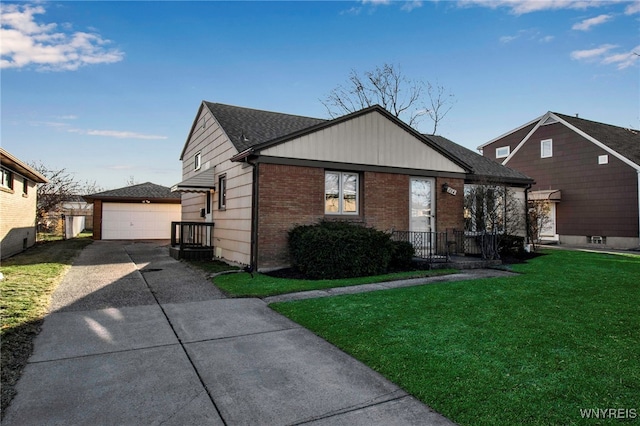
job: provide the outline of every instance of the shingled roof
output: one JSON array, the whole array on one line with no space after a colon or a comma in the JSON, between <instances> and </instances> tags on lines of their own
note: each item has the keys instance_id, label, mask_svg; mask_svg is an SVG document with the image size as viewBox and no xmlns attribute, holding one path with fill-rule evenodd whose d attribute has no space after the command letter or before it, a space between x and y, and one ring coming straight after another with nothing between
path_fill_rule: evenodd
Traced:
<instances>
[{"instance_id":1,"label":"shingled roof","mask_svg":"<svg viewBox=\"0 0 640 426\"><path fill-rule=\"evenodd\" d=\"M181 199L181 193L171 192L170 188L148 182L140 184L101 192L84 196L83 198L88 202L93 202L94 200L113 201L139 201L148 200L156 202L174 202L179 203Z\"/></svg>"},{"instance_id":2,"label":"shingled roof","mask_svg":"<svg viewBox=\"0 0 640 426\"><path fill-rule=\"evenodd\" d=\"M301 116L253 109L209 102L203 102L222 127L238 151L241 152L249 148L296 132L328 121L327 120Z\"/></svg>"},{"instance_id":3,"label":"shingled roof","mask_svg":"<svg viewBox=\"0 0 640 426\"><path fill-rule=\"evenodd\" d=\"M312 131L373 110L378 110L412 132L425 143L461 165L464 169L471 169L466 179L478 181L484 179L496 180L518 184L533 183L532 179L516 171L496 163L445 138L437 136L421 135L377 105L365 109L333 120L328 120L275 112L260 110L204 101L202 106L208 108L240 154L251 149L259 150L274 143L278 143L287 138L305 131Z\"/></svg>"},{"instance_id":4,"label":"shingled roof","mask_svg":"<svg viewBox=\"0 0 640 426\"><path fill-rule=\"evenodd\" d=\"M616 126L584 119L557 113L553 113L558 117L615 151L619 154L639 165L640 165L640 131L633 129L620 127Z\"/></svg>"},{"instance_id":5,"label":"shingled roof","mask_svg":"<svg viewBox=\"0 0 640 426\"><path fill-rule=\"evenodd\" d=\"M472 175L467 178L472 181L481 181L485 179L489 180L525 183L533 183L533 179L517 171L502 165L492 160L462 146L444 137L435 135L424 135L429 139L443 149L461 160L472 168Z\"/></svg>"}]
</instances>

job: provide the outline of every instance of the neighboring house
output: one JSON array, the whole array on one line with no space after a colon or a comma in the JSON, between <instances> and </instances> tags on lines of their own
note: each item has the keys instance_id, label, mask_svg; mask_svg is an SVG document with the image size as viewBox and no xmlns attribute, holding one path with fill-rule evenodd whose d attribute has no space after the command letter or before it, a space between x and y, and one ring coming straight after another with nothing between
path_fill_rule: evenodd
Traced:
<instances>
[{"instance_id":1,"label":"neighboring house","mask_svg":"<svg viewBox=\"0 0 640 426\"><path fill-rule=\"evenodd\" d=\"M432 138L420 134L378 105L332 120L324 120L207 102L203 102L198 111L180 156L183 166L183 181L173 186L172 191L182 192L182 221L214 222L213 237L216 257L251 266L260 271L289 265L287 232L297 224L309 224L324 220L348 220L387 231L444 231L464 228L463 200L465 183L481 180L484 173L524 190L532 181L524 175L490 161L443 138Z\"/></svg>"},{"instance_id":2,"label":"neighboring house","mask_svg":"<svg viewBox=\"0 0 640 426\"><path fill-rule=\"evenodd\" d=\"M149 182L84 196L84 200L89 203L93 203L93 240L127 240L170 239L171 227L171 222L180 220L181 213L180 200L180 195L172 192L166 187Z\"/></svg>"},{"instance_id":3,"label":"neighboring house","mask_svg":"<svg viewBox=\"0 0 640 426\"><path fill-rule=\"evenodd\" d=\"M528 197L533 200L549 200L551 207L551 222L543 231L543 237L568 244L603 244L617 248L632 248L640 246L640 131L615 126L552 112L547 113L479 147L485 156L535 178L536 184Z\"/></svg>"},{"instance_id":4,"label":"neighboring house","mask_svg":"<svg viewBox=\"0 0 640 426\"><path fill-rule=\"evenodd\" d=\"M5 150L0 147L1 167L0 200L0 236L1 240L0 251L0 257L5 258L20 252L34 245L36 241L37 184L48 182L44 176Z\"/></svg>"}]
</instances>

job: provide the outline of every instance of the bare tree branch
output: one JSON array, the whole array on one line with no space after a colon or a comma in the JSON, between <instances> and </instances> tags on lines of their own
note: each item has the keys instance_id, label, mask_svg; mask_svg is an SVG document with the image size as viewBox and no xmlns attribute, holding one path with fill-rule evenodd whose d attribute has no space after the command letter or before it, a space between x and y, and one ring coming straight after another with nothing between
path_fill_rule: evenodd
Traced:
<instances>
[{"instance_id":1,"label":"bare tree branch","mask_svg":"<svg viewBox=\"0 0 640 426\"><path fill-rule=\"evenodd\" d=\"M321 101L327 110L329 116L333 118L350 113L378 104L387 110L396 117L403 120L416 129L425 115L434 122L433 135L436 132L439 124L453 106L453 95L440 85L432 86L421 81L408 79L402 72L399 66L385 63L382 67L377 67L372 71L367 71L361 75L356 70L351 70L347 80L346 86L340 85L330 91L326 98Z\"/></svg>"}]
</instances>

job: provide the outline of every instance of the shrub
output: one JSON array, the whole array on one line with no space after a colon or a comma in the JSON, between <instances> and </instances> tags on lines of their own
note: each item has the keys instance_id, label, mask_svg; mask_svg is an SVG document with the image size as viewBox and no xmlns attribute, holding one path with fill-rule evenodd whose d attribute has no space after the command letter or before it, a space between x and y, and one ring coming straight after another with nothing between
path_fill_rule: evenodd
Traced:
<instances>
[{"instance_id":1,"label":"shrub","mask_svg":"<svg viewBox=\"0 0 640 426\"><path fill-rule=\"evenodd\" d=\"M345 222L323 221L315 225L304 225L293 228L289 233L289 246L293 267L313 279L333 279L382 274L387 271L392 257L393 245L389 235L383 232L370 228Z\"/></svg>"},{"instance_id":2,"label":"shrub","mask_svg":"<svg viewBox=\"0 0 640 426\"><path fill-rule=\"evenodd\" d=\"M413 262L413 258L415 254L415 250L413 246L410 242L404 241L392 241L392 250L390 264L390 269L404 270L408 269L412 266Z\"/></svg>"},{"instance_id":3,"label":"shrub","mask_svg":"<svg viewBox=\"0 0 640 426\"><path fill-rule=\"evenodd\" d=\"M502 258L507 257L514 257L518 258L524 256L525 252L524 247L524 237L512 235L503 235L500 239L498 247L499 253Z\"/></svg>"}]
</instances>

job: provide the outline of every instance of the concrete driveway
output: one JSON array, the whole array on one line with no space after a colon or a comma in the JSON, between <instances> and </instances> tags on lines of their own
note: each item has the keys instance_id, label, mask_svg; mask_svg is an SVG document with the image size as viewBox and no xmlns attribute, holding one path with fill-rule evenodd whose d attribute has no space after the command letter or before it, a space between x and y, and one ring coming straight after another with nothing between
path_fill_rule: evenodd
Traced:
<instances>
[{"instance_id":1,"label":"concrete driveway","mask_svg":"<svg viewBox=\"0 0 640 426\"><path fill-rule=\"evenodd\" d=\"M8 425L284 425L301 424L324 425L448 425L453 424L378 374L307 330L271 310L260 299L228 299L200 273L169 257L167 247L157 242L128 242L96 241L83 250L53 296L51 310L35 343L34 352L17 386L17 394L6 413L3 424Z\"/></svg>"}]
</instances>

